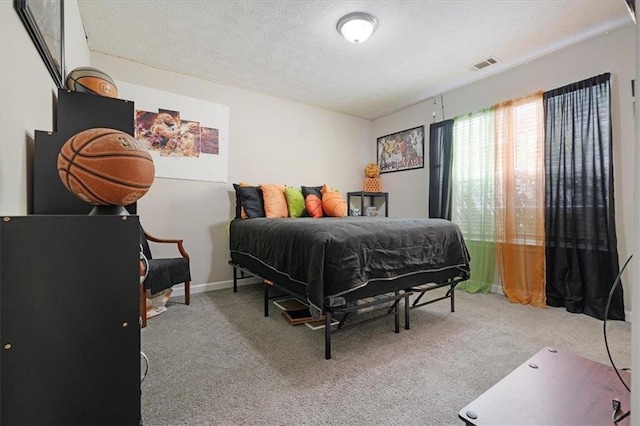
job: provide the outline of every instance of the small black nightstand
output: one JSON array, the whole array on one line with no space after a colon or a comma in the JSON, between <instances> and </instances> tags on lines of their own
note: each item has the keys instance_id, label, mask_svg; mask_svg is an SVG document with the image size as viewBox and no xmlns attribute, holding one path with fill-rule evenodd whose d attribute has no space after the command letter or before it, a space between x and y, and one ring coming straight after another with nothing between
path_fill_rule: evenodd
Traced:
<instances>
[{"instance_id":1,"label":"small black nightstand","mask_svg":"<svg viewBox=\"0 0 640 426\"><path fill-rule=\"evenodd\" d=\"M347 192L347 204L350 212L351 210L351 197L360 197L360 216L365 216L365 208L364 201L365 197L369 197L370 203L369 205L374 206L376 198L384 198L384 209L385 213L384 216L388 217L388 192L375 192L358 191L354 192Z\"/></svg>"}]
</instances>

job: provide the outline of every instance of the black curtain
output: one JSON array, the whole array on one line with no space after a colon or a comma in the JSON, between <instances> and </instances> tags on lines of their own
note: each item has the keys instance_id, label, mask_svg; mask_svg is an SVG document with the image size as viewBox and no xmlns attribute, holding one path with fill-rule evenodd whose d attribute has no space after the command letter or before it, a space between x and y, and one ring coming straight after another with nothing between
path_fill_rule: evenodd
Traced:
<instances>
[{"instance_id":1,"label":"black curtain","mask_svg":"<svg viewBox=\"0 0 640 426\"><path fill-rule=\"evenodd\" d=\"M453 120L449 119L438 123L434 123L430 125L429 159L430 165L429 198L429 218L440 218L451 220L451 194L452 152Z\"/></svg>"},{"instance_id":2,"label":"black curtain","mask_svg":"<svg viewBox=\"0 0 640 426\"><path fill-rule=\"evenodd\" d=\"M604 320L606 301L619 269L615 224L612 152L612 130L610 107L610 74L608 73L544 93L545 129L545 156L546 198L545 224L546 236L546 293L548 305L566 308L569 312L582 313ZM608 319L624 320L624 307L622 285L614 292Z\"/></svg>"}]
</instances>

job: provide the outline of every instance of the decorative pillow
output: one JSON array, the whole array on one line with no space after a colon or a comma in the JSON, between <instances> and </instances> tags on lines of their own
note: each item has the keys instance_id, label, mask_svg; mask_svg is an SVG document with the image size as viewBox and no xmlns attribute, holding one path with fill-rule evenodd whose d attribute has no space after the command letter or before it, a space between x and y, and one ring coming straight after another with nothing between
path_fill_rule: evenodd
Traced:
<instances>
[{"instance_id":1,"label":"decorative pillow","mask_svg":"<svg viewBox=\"0 0 640 426\"><path fill-rule=\"evenodd\" d=\"M306 212L305 207L305 202L303 194L301 189L290 187L285 187L285 196L290 218L291 217L294 218L300 217Z\"/></svg>"},{"instance_id":2,"label":"decorative pillow","mask_svg":"<svg viewBox=\"0 0 640 426\"><path fill-rule=\"evenodd\" d=\"M316 218L323 217L324 215L322 208L322 195L321 191L323 186L301 186L301 189L304 196L306 210L310 216Z\"/></svg>"},{"instance_id":3,"label":"decorative pillow","mask_svg":"<svg viewBox=\"0 0 640 426\"><path fill-rule=\"evenodd\" d=\"M305 200L308 195L315 195L319 197L317 198L321 198L322 194L321 192L323 187L324 186L301 186L301 189Z\"/></svg>"},{"instance_id":4,"label":"decorative pillow","mask_svg":"<svg viewBox=\"0 0 640 426\"><path fill-rule=\"evenodd\" d=\"M284 186L272 184L261 184L260 188L262 192L265 214L267 218L285 218L289 215L286 198L285 197L285 190Z\"/></svg>"},{"instance_id":5,"label":"decorative pillow","mask_svg":"<svg viewBox=\"0 0 640 426\"><path fill-rule=\"evenodd\" d=\"M332 191L330 187L325 184L322 189L322 208L326 216L335 217L342 217L347 216L347 204L345 200L341 194L336 191Z\"/></svg>"},{"instance_id":6,"label":"decorative pillow","mask_svg":"<svg viewBox=\"0 0 640 426\"><path fill-rule=\"evenodd\" d=\"M309 194L305 199L305 207L307 211L310 216L315 218L319 218L323 217L323 213L322 204L321 198L314 194Z\"/></svg>"},{"instance_id":7,"label":"decorative pillow","mask_svg":"<svg viewBox=\"0 0 640 426\"><path fill-rule=\"evenodd\" d=\"M235 217L237 219L242 217L242 207L239 190L240 185L234 183L233 185L235 192L236 196Z\"/></svg>"},{"instance_id":8,"label":"decorative pillow","mask_svg":"<svg viewBox=\"0 0 640 426\"><path fill-rule=\"evenodd\" d=\"M262 193L260 187L250 186L242 186L241 183L237 190L240 194L240 197L242 208L249 219L250 218L265 217L265 214Z\"/></svg>"}]
</instances>

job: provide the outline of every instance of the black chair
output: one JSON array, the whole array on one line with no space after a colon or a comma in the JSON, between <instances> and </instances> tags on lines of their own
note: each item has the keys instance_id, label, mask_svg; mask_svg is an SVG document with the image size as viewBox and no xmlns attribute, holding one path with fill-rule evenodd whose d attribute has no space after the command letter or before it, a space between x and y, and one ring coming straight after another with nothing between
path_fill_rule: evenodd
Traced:
<instances>
[{"instance_id":1,"label":"black chair","mask_svg":"<svg viewBox=\"0 0 640 426\"><path fill-rule=\"evenodd\" d=\"M141 249L148 262L148 274L144 280L140 285L140 313L142 320L142 327L146 326L147 319L146 314L146 290L150 290L150 294L154 295L171 287L176 284L184 283L185 295L185 304L190 305L190 282L191 280L189 262L189 256L183 246L183 240L179 239L163 239L155 237L149 234L140 226L140 241ZM152 257L151 251L149 245L149 241L156 243L169 243L176 244L181 257L173 258L164 258L156 259Z\"/></svg>"}]
</instances>

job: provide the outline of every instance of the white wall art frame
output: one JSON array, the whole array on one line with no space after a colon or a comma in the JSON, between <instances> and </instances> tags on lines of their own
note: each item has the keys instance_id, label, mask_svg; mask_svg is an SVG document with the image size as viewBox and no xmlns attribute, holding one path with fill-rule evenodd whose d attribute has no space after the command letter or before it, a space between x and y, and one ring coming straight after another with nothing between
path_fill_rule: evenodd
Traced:
<instances>
[{"instance_id":1,"label":"white wall art frame","mask_svg":"<svg viewBox=\"0 0 640 426\"><path fill-rule=\"evenodd\" d=\"M217 182L228 182L228 159L229 107L211 102L119 81L116 81L119 98L132 101L135 105L134 125L136 138L148 147L154 161L156 177Z\"/></svg>"}]
</instances>

